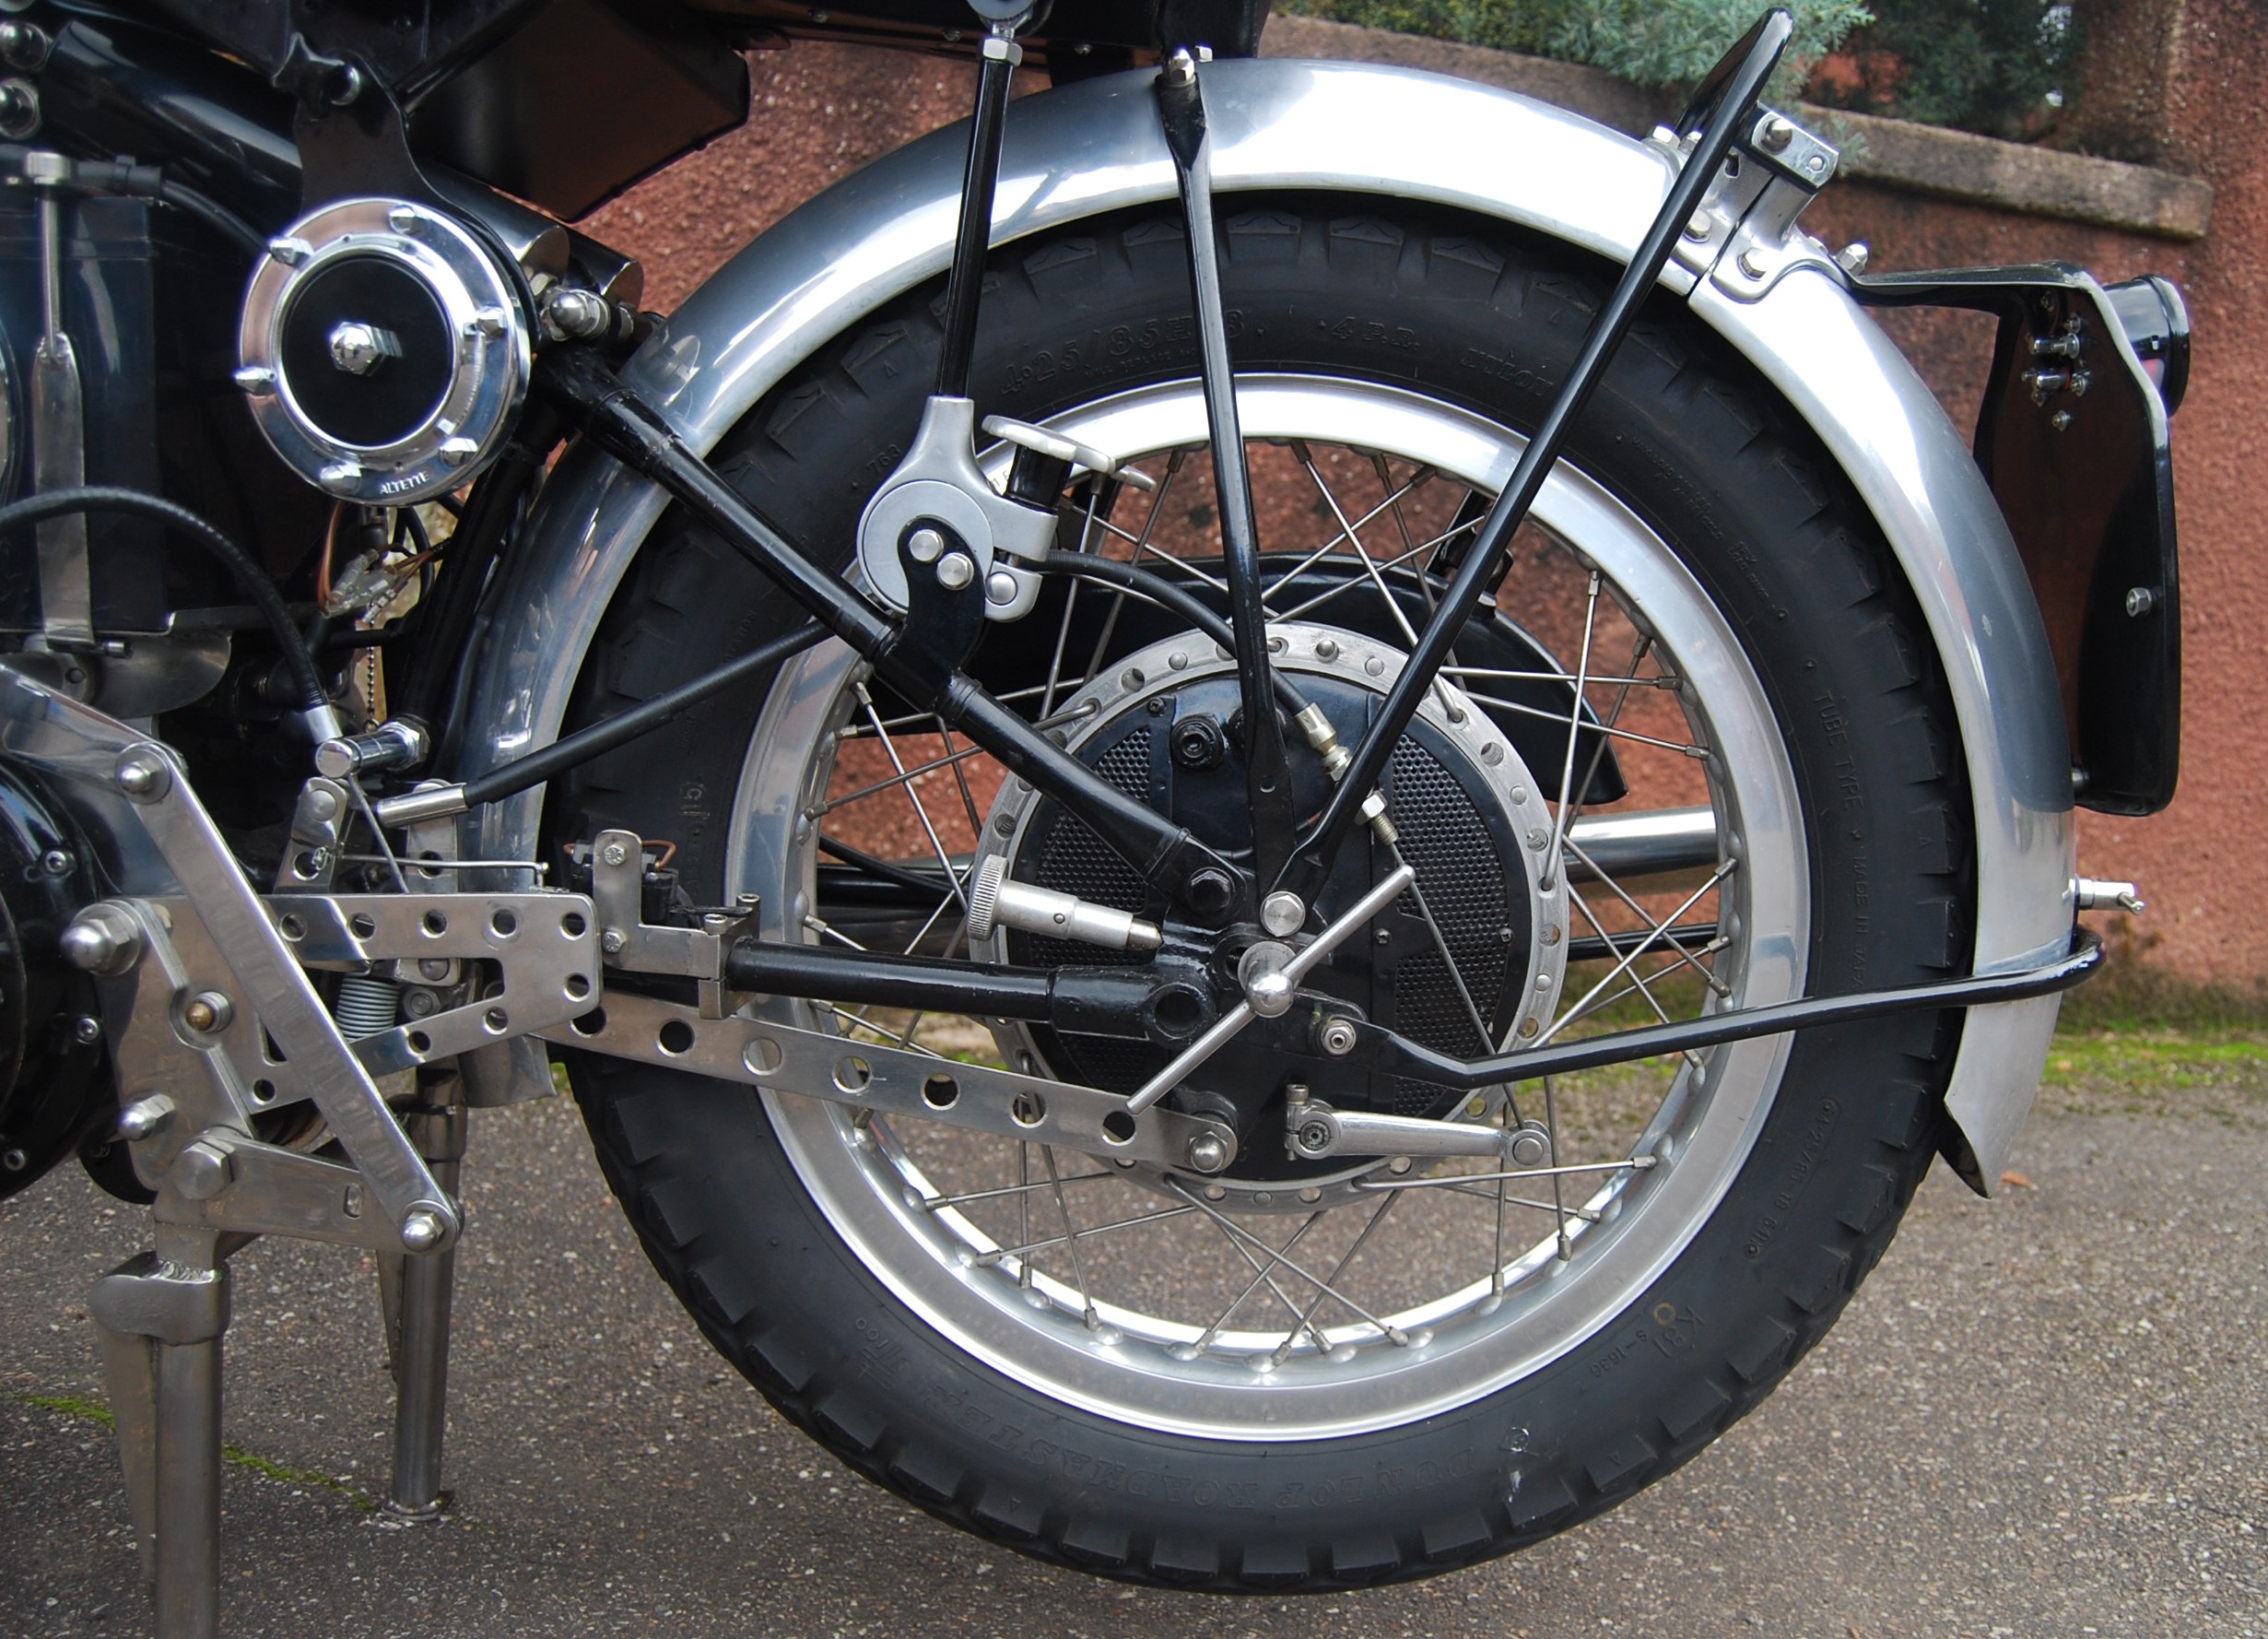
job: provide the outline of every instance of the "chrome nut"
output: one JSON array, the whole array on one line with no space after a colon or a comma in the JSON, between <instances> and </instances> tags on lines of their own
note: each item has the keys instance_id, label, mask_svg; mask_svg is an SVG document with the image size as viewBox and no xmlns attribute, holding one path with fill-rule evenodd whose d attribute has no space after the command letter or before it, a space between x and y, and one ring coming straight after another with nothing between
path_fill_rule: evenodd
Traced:
<instances>
[{"instance_id":1,"label":"chrome nut","mask_svg":"<svg viewBox=\"0 0 2268 1639\"><path fill-rule=\"evenodd\" d=\"M118 905L100 902L82 911L62 932L57 940L64 958L72 966L85 972L114 976L133 969L142 954L142 935L133 917Z\"/></svg>"},{"instance_id":2,"label":"chrome nut","mask_svg":"<svg viewBox=\"0 0 2268 1639\"><path fill-rule=\"evenodd\" d=\"M221 1145L201 1138L186 1146L174 1160L169 1176L177 1192L191 1200L210 1200L224 1192L233 1182L233 1164L229 1150Z\"/></svg>"}]
</instances>

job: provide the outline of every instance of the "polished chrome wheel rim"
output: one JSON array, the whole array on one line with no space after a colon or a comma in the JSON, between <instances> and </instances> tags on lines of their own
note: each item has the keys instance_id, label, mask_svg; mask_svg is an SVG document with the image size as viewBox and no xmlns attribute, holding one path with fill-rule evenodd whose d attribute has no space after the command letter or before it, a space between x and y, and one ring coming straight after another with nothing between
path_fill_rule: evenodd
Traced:
<instances>
[{"instance_id":1,"label":"polished chrome wheel rim","mask_svg":"<svg viewBox=\"0 0 2268 1639\"><path fill-rule=\"evenodd\" d=\"M1769 1109L1787 1050L1780 1037L1520 1091L1523 1114L1549 1121L1557 1167L1520 1172L1480 1161L1377 1173L1365 1194L1308 1211L1170 1193L1084 1156L907 1122L768 1089L770 1120L817 1209L879 1280L945 1338L1048 1397L1139 1426L1226 1439L1320 1439L1396 1426L1462 1407L1535 1372L1623 1315L1716 1209ZM1565 462L1545 484L1498 603L1542 631L1557 624L1564 683L1604 723L1618 754L1660 762L1642 788L1712 810L1721 858L1698 884L1621 883L1603 868L1570 897L1569 935L1606 952L1572 969L1537 1040L1803 995L1809 917L1806 848L1792 772L1769 705L1732 631L1695 577L1634 511ZM899 859L958 878L986 818L981 761L934 723L884 718L847 651L832 644L790 663L758 722L735 799L732 890L762 895L768 937L841 941L816 901L818 847L864 804L894 804ZM1304 522L1312 540L1263 539L1267 549L1364 556L1345 597L1452 541L1510 474L1522 440L1469 412L1394 387L1287 374L1240 382L1240 412L1254 462L1315 492L1306 513L1277 517L1277 537ZM1163 480L1138 517L1094 521L1089 546L1182 573L1174 537L1203 538L1198 496L1206 428L1198 384L1186 381L1114 395L1057 418L1052 425ZM983 1052L991 1037L974 1023L776 1002L781 1020L946 1054ZM1058 632L1031 633L1047 664L1026 708L1043 718L1067 709L1087 679ZM966 954L958 892L944 893L918 938ZM1542 768L1557 850L1579 819L1569 772ZM1692 1318L1663 1302L1639 1323L1673 1340ZM1328 626L1331 608L1272 608L1279 619ZM1496 678L1467 672L1450 680L1482 703Z\"/></svg>"}]
</instances>

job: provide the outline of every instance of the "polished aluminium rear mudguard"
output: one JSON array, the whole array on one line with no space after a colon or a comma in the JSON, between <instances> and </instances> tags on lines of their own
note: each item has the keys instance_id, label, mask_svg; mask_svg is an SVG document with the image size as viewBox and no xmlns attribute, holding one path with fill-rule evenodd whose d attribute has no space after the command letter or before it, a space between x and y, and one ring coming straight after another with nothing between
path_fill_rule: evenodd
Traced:
<instances>
[{"instance_id":1,"label":"polished aluminium rear mudguard","mask_svg":"<svg viewBox=\"0 0 2268 1639\"><path fill-rule=\"evenodd\" d=\"M2005 525L1965 442L1906 360L1816 257L1795 255L1760 299L1672 265L1663 277L1806 419L1879 522L1912 585L1951 683L1973 793L1978 910L1972 961L1978 973L2026 967L2064 953L2073 929L2074 840L2067 736L2043 624ZM1222 192L1296 188L1393 195L1472 211L1627 263L1675 176L1668 155L1555 107L1469 82L1373 65L1245 59L1214 64L1205 79L1216 186ZM625 371L697 451L707 451L794 367L858 320L947 265L966 138L958 127L909 145L806 204L740 254L653 334ZM509 573L475 678L463 771L469 775L555 737L593 631L665 501L657 488L581 446L560 463ZM1095 215L1176 196L1146 73L1086 82L1015 103L1009 122L993 238L1003 243ZM1989 1192L2032 1099L2058 1007L2051 998L1973 1009L1966 1023L1946 1101L1959 1133L1948 1154L1971 1185ZM487 809L470 843L480 858L534 857L540 793Z\"/></svg>"}]
</instances>

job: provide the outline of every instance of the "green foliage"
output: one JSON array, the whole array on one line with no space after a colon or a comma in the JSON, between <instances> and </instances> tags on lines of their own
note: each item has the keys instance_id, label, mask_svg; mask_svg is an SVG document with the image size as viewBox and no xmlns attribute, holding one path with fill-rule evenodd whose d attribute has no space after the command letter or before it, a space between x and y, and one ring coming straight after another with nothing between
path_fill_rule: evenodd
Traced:
<instances>
[{"instance_id":1,"label":"green foliage","mask_svg":"<svg viewBox=\"0 0 2268 1639\"><path fill-rule=\"evenodd\" d=\"M1598 67L1637 83L1658 87L1685 87L1700 78L1762 14L1755 0L1576 0L1567 5L1548 38L1549 55ZM1774 82L1773 94L1785 98L1804 84L1814 65L1855 28L1874 21L1873 14L1854 0L1789 0L1794 30Z\"/></svg>"},{"instance_id":2,"label":"green foliage","mask_svg":"<svg viewBox=\"0 0 2268 1639\"><path fill-rule=\"evenodd\" d=\"M1684 88L1698 80L1765 11L1760 0L1281 0L1284 9L1316 17L1590 65L1645 86ZM1856 0L1783 0L1794 21L1794 33L1773 93L1784 97L1802 85L1813 64L1873 15Z\"/></svg>"},{"instance_id":3,"label":"green foliage","mask_svg":"<svg viewBox=\"0 0 2268 1639\"><path fill-rule=\"evenodd\" d=\"M1838 106L2021 140L2041 135L2054 121L2079 44L2069 5L2061 0L1884 0L1874 22L1853 32L1832 59L1824 64L1811 91L1816 100Z\"/></svg>"},{"instance_id":4,"label":"green foliage","mask_svg":"<svg viewBox=\"0 0 2268 1639\"><path fill-rule=\"evenodd\" d=\"M2052 123L2078 47L2068 0L1785 0L1796 26L1789 53L1769 93L1777 100L1801 95L1835 106L2022 139L2039 135ZM1683 88L1698 79L1762 12L1764 0L1277 0L1287 11L1593 65L1645 86Z\"/></svg>"}]
</instances>

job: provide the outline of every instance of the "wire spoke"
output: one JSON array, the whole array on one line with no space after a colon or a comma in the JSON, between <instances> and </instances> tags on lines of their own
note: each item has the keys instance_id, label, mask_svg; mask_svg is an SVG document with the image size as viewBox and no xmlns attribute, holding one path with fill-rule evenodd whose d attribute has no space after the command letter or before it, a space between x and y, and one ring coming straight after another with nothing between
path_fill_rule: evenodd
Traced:
<instances>
[{"instance_id":1,"label":"wire spoke","mask_svg":"<svg viewBox=\"0 0 2268 1639\"><path fill-rule=\"evenodd\" d=\"M965 889L917 792L910 782L902 785L917 818L946 876L953 896L966 908L968 902ZM886 753L903 782L908 779L905 766L890 736L884 730L864 684L861 682L856 689L866 714L879 736Z\"/></svg>"},{"instance_id":2,"label":"wire spoke","mask_svg":"<svg viewBox=\"0 0 2268 1639\"><path fill-rule=\"evenodd\" d=\"M1407 1345L1407 1335L1362 1310L1335 1290L1335 1282L1348 1268L1381 1224L1400 1202L1399 1195L1385 1197L1325 1280L1321 1281L1307 1311L1300 1317L1299 1324L1287 1333L1273 1353L1279 1365L1295 1344L1301 1327L1312 1328L1313 1316L1327 1299L1335 1299L1381 1328L1390 1339L1399 1345Z\"/></svg>"},{"instance_id":3,"label":"wire spoke","mask_svg":"<svg viewBox=\"0 0 2268 1639\"><path fill-rule=\"evenodd\" d=\"M1020 1257L1055 1245L1069 1246L1075 1280L1089 1326L1099 1325L1099 1314L1087 1289L1078 1247L1081 1240L1091 1240L1111 1232L1187 1215L1193 1209L1185 1205L1158 1209L1091 1226L1068 1227L1063 1234L1040 1237L1021 1245L992 1249L979 1255L974 1261L980 1267L993 1267L1010 1257ZM1055 1197L1059 1209L1064 1206L1059 1188ZM1052 1179L1040 1187L1056 1188L1056 1181ZM1040 1146L1044 1157L1053 1147ZM1066 1210L1063 1215L1067 1226L1069 1221Z\"/></svg>"},{"instance_id":4,"label":"wire spoke","mask_svg":"<svg viewBox=\"0 0 2268 1639\"><path fill-rule=\"evenodd\" d=\"M1208 1325L1189 1350L1191 1356L1203 1352L1234 1314L1263 1282L1299 1326L1305 1326L1298 1306L1273 1278L1272 1270L1324 1214L1321 1212L1310 1214L1280 1250L1270 1248L1268 1260L1263 1264L1247 1248L1225 1216L1198 1199L1176 1181L1173 1192L1211 1220L1226 1240L1253 1271L1252 1278L1234 1300ZM1321 1353L1328 1353L1331 1347L1327 1335L1310 1326L1306 1327Z\"/></svg>"},{"instance_id":5,"label":"wire spoke","mask_svg":"<svg viewBox=\"0 0 2268 1639\"><path fill-rule=\"evenodd\" d=\"M1275 579L1266 589L1271 595L1331 553L1341 544L1352 538L1351 531L1366 525L1431 475L1432 468L1424 468L1408 483L1349 525L1341 514L1342 531L1302 557ZM1289 619L1314 605L1299 605L1299 609L1278 616L1278 619ZM1404 560L1398 558L1389 561L1386 567L1392 567Z\"/></svg>"},{"instance_id":6,"label":"wire spoke","mask_svg":"<svg viewBox=\"0 0 2268 1639\"><path fill-rule=\"evenodd\" d=\"M1303 442L1294 440L1290 448L1313 482L1325 504L1340 525L1341 537L1350 543L1355 557L1387 609L1390 619L1400 631L1405 643L1415 649L1417 641L1416 633L1399 605L1386 586L1380 571L1365 547L1354 524L1350 523ZM1374 518L1382 507L1369 514Z\"/></svg>"},{"instance_id":7,"label":"wire spoke","mask_svg":"<svg viewBox=\"0 0 2268 1639\"><path fill-rule=\"evenodd\" d=\"M934 1211L981 1201L1023 1196L1051 1187L1048 1184L1027 1181L1013 1185L922 1198L920 1204L923 1209ZM1063 1186L1119 1177L1116 1173L1096 1172L1063 1177L1060 1182ZM1022 1141L1028 1150L1029 1142Z\"/></svg>"},{"instance_id":8,"label":"wire spoke","mask_svg":"<svg viewBox=\"0 0 2268 1639\"><path fill-rule=\"evenodd\" d=\"M1556 1020L1538 1036L1534 1044L1540 1046L1553 1039L1591 999L1630 968L1636 960L1668 932L1668 927L1722 880L1733 869L1735 862L1727 860L1663 923L1654 925L1647 936L1622 956L1612 971L1598 982L1574 1008Z\"/></svg>"},{"instance_id":9,"label":"wire spoke","mask_svg":"<svg viewBox=\"0 0 2268 1639\"><path fill-rule=\"evenodd\" d=\"M1601 723L1582 723L1578 713L1579 731L1583 728L1617 739L1672 751L1695 760L1704 759L1708 754L1708 748L1694 744L1681 744ZM1520 702L1475 693L1469 696L1478 704L1557 724L1568 721L1568 713L1548 710Z\"/></svg>"}]
</instances>

